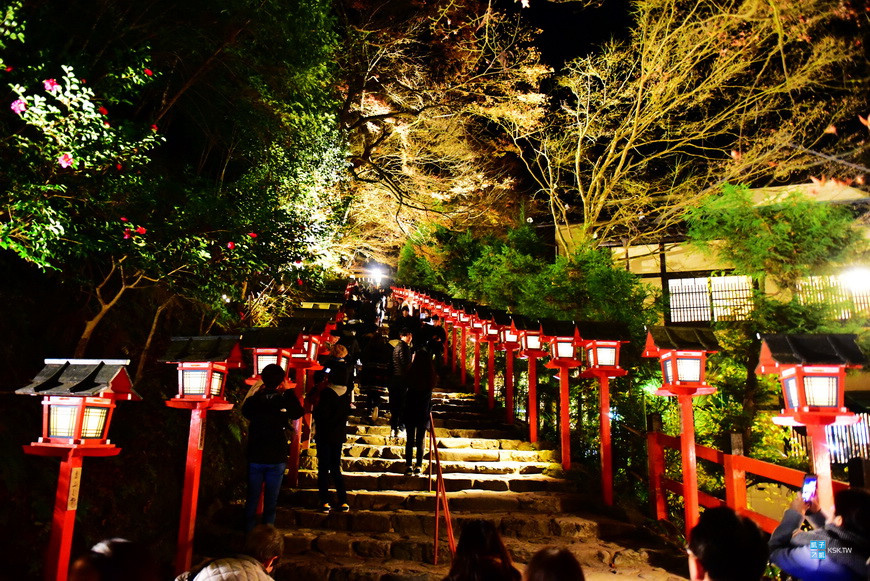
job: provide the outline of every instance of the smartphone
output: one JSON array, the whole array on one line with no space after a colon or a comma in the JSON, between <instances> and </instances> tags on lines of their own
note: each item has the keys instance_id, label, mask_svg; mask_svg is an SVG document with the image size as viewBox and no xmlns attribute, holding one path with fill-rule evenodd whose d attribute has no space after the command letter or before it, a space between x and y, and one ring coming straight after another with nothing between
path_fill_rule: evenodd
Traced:
<instances>
[{"instance_id":1,"label":"smartphone","mask_svg":"<svg viewBox=\"0 0 870 581\"><path fill-rule=\"evenodd\" d=\"M817 489L817 476L812 474L806 475L803 483L801 495L803 500L806 502L810 502L816 495Z\"/></svg>"}]
</instances>

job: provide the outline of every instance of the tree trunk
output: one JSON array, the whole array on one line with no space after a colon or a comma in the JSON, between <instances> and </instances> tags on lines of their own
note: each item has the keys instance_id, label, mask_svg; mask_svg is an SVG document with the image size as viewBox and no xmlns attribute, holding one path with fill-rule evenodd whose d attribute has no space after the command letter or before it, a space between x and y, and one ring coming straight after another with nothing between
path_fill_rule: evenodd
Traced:
<instances>
[{"instance_id":1,"label":"tree trunk","mask_svg":"<svg viewBox=\"0 0 870 581\"><path fill-rule=\"evenodd\" d=\"M161 314L173 304L176 297L172 296L158 306L153 317L150 330L137 364L136 372L134 378L137 379L141 378L142 374L156 331Z\"/></svg>"}]
</instances>

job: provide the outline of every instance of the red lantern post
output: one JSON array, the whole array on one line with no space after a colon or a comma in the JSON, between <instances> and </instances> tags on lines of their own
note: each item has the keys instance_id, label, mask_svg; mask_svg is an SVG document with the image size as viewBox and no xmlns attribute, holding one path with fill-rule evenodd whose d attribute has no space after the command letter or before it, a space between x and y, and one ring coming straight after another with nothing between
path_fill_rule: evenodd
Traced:
<instances>
[{"instance_id":1,"label":"red lantern post","mask_svg":"<svg viewBox=\"0 0 870 581\"><path fill-rule=\"evenodd\" d=\"M128 360L45 359L45 368L26 387L16 390L16 394L43 396L42 436L35 442L23 448L26 454L60 457L60 469L53 513L51 533L45 559L44 578L48 581L67 581L71 547L84 457L104 457L118 455L121 450L108 440L108 432L116 400L142 400L132 389L131 381L125 366L129 364Z\"/></svg>"},{"instance_id":2,"label":"red lantern post","mask_svg":"<svg viewBox=\"0 0 870 581\"><path fill-rule=\"evenodd\" d=\"M580 332L584 339L583 343L586 355L586 368L580 376L597 378L599 382L600 440L600 457L603 500L609 506L613 506L613 474L611 428L611 414L609 384L610 378L626 375L627 371L619 367L620 346L627 341L593 338L600 335L614 334L617 325L584 323L580 325Z\"/></svg>"},{"instance_id":3,"label":"red lantern post","mask_svg":"<svg viewBox=\"0 0 870 581\"><path fill-rule=\"evenodd\" d=\"M307 389L307 372L320 369L317 359L321 345L324 341L324 322L318 323L302 324L295 346L289 350L289 367L295 370L295 392L300 402L304 401ZM298 485L298 468L304 439L307 448L311 421L309 413L302 418L294 421L294 427L290 447L290 456L288 460L288 483L292 486Z\"/></svg>"},{"instance_id":4,"label":"red lantern post","mask_svg":"<svg viewBox=\"0 0 870 581\"><path fill-rule=\"evenodd\" d=\"M829 514L833 513L833 487L826 431L827 425L850 425L861 419L844 406L845 369L858 368L866 364L866 358L857 346L855 334L832 334L790 335L780 334L775 335L763 335L760 357L756 373L766 374L779 373L785 407L780 415L772 420L775 424L791 426L806 426L812 450L813 469L818 478L818 495L821 507Z\"/></svg>"},{"instance_id":5,"label":"red lantern post","mask_svg":"<svg viewBox=\"0 0 870 581\"><path fill-rule=\"evenodd\" d=\"M538 434L538 422L537 411L538 407L537 390L537 360L546 355L547 351L543 347L543 337L541 325L538 321L533 322L524 318L516 318L515 323L519 327L521 347L520 356L528 359L528 391L527 404L529 431L529 438L531 443L536 443Z\"/></svg>"},{"instance_id":6,"label":"red lantern post","mask_svg":"<svg viewBox=\"0 0 870 581\"><path fill-rule=\"evenodd\" d=\"M564 470L569 470L571 466L570 441L570 413L569 376L571 368L580 367L582 363L577 356L577 350L582 344L578 329L573 322L545 320L542 324L543 335L547 338L550 346L550 360L545 367L557 370L560 383L560 411L559 422L562 466Z\"/></svg>"},{"instance_id":7,"label":"red lantern post","mask_svg":"<svg viewBox=\"0 0 870 581\"><path fill-rule=\"evenodd\" d=\"M714 393L717 389L705 383L706 354L718 351L719 345L712 331L707 328L659 327L650 327L643 357L659 357L663 376L663 383L656 395L677 397L681 408L681 446L686 536L698 521L699 511L694 423L692 397Z\"/></svg>"},{"instance_id":8,"label":"red lantern post","mask_svg":"<svg viewBox=\"0 0 870 581\"><path fill-rule=\"evenodd\" d=\"M495 319L497 313L491 312L488 317L483 322L483 331L479 339L487 345L487 377L488 407L491 411L495 406L495 355L496 345L500 339L500 332L501 326Z\"/></svg>"},{"instance_id":9,"label":"red lantern post","mask_svg":"<svg viewBox=\"0 0 870 581\"><path fill-rule=\"evenodd\" d=\"M501 322L499 332L500 336L499 343L505 352L505 373L504 377L505 393L506 420L508 424L514 424L515 420L514 381L514 358L516 350L520 347L519 333L514 322L511 318L506 316L504 320Z\"/></svg>"},{"instance_id":10,"label":"red lantern post","mask_svg":"<svg viewBox=\"0 0 870 581\"><path fill-rule=\"evenodd\" d=\"M169 350L160 361L178 365L178 394L166 402L167 407L190 410L191 414L179 530L175 564L176 574L189 570L191 564L204 442L206 413L211 410L219 411L232 409L233 405L224 398L228 370L243 366L239 336L215 336L211 337L173 337Z\"/></svg>"}]
</instances>

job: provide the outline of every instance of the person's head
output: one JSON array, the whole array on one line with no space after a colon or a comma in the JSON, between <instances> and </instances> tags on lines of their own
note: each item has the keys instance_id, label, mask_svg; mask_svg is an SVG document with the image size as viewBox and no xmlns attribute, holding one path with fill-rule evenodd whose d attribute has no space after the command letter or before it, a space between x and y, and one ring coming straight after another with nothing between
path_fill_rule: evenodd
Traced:
<instances>
[{"instance_id":1,"label":"person's head","mask_svg":"<svg viewBox=\"0 0 870 581\"><path fill-rule=\"evenodd\" d=\"M268 364L260 371L260 377L266 387L272 389L276 388L285 380L286 376L284 369L276 364Z\"/></svg>"},{"instance_id":2,"label":"person's head","mask_svg":"<svg viewBox=\"0 0 870 581\"><path fill-rule=\"evenodd\" d=\"M432 325L436 326L440 326L442 321L438 314L431 316L431 321Z\"/></svg>"},{"instance_id":3,"label":"person's head","mask_svg":"<svg viewBox=\"0 0 870 581\"><path fill-rule=\"evenodd\" d=\"M838 491L834 496L834 515L833 524L862 537L870 542L870 491L859 488L849 488Z\"/></svg>"},{"instance_id":4,"label":"person's head","mask_svg":"<svg viewBox=\"0 0 870 581\"><path fill-rule=\"evenodd\" d=\"M705 510L700 516L698 524L690 531L688 546L690 576L692 580L725 581L747 581L760 579L767 565L769 553L767 544L760 528L749 518L738 516L733 509L726 507L718 507Z\"/></svg>"},{"instance_id":5,"label":"person's head","mask_svg":"<svg viewBox=\"0 0 870 581\"><path fill-rule=\"evenodd\" d=\"M585 577L578 561L568 549L555 547L547 547L537 552L528 563L524 577L524 581L585 581Z\"/></svg>"},{"instance_id":6,"label":"person's head","mask_svg":"<svg viewBox=\"0 0 870 581\"><path fill-rule=\"evenodd\" d=\"M512 562L509 554L494 523L488 520L474 519L467 522L463 525L451 568L451 576L467 571L473 571L483 563L495 563L504 568L512 568Z\"/></svg>"},{"instance_id":7,"label":"person's head","mask_svg":"<svg viewBox=\"0 0 870 581\"><path fill-rule=\"evenodd\" d=\"M412 333L408 328L403 328L399 333L400 340L406 343L410 343L412 339Z\"/></svg>"},{"instance_id":8,"label":"person's head","mask_svg":"<svg viewBox=\"0 0 870 581\"><path fill-rule=\"evenodd\" d=\"M88 552L75 560L71 566L68 579L74 581L154 581L160 578L158 571L148 550L140 544L123 538L112 538L103 540L94 545Z\"/></svg>"},{"instance_id":9,"label":"person's head","mask_svg":"<svg viewBox=\"0 0 870 581\"><path fill-rule=\"evenodd\" d=\"M336 343L338 344L333 345L331 349L331 355L337 359L341 359L347 356L348 352L347 348L344 345Z\"/></svg>"},{"instance_id":10,"label":"person's head","mask_svg":"<svg viewBox=\"0 0 870 581\"><path fill-rule=\"evenodd\" d=\"M275 567L278 560L284 552L284 538L282 533L271 524L262 524L256 526L248 533L245 544L244 553L255 559L263 565L267 572L271 572Z\"/></svg>"}]
</instances>

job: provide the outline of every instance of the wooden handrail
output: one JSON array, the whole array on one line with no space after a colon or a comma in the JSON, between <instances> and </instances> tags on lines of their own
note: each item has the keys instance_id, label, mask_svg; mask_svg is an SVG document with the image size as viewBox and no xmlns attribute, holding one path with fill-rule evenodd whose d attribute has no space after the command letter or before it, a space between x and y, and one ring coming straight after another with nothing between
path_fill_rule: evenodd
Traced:
<instances>
[{"instance_id":1,"label":"wooden handrail","mask_svg":"<svg viewBox=\"0 0 870 581\"><path fill-rule=\"evenodd\" d=\"M722 451L696 444L696 457L723 466L726 498L723 500L699 490L699 505L709 508L723 505L734 509L737 513L752 519L766 532L772 532L780 522L748 508L746 489L746 472L751 473L766 479L798 488L802 485L805 472L737 454L727 454ZM680 450L680 437L669 436L660 432L651 431L647 433L650 480L650 494L656 518L660 520L667 519L664 490L683 496L683 483L666 477L664 473L664 449ZM847 487L848 483L833 481L835 491Z\"/></svg>"},{"instance_id":2,"label":"wooden handrail","mask_svg":"<svg viewBox=\"0 0 870 581\"><path fill-rule=\"evenodd\" d=\"M448 542L451 556L455 555L456 545L448 503L446 488L442 471L435 432L434 419L430 410L429 419L429 490L432 491L433 459L434 459L436 482L436 495L434 540L433 544L434 548L433 564L438 564L439 544L440 512L443 508L447 532Z\"/></svg>"}]
</instances>

